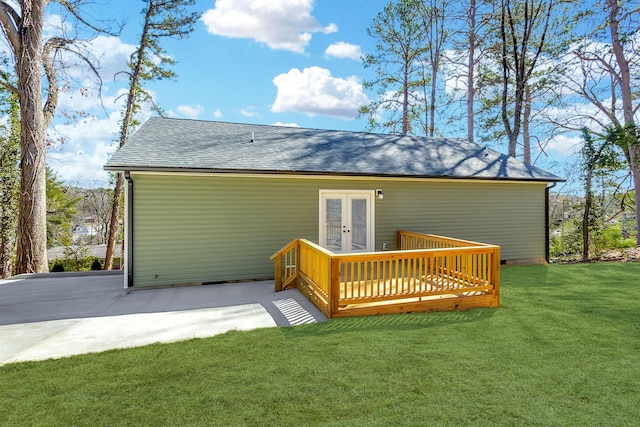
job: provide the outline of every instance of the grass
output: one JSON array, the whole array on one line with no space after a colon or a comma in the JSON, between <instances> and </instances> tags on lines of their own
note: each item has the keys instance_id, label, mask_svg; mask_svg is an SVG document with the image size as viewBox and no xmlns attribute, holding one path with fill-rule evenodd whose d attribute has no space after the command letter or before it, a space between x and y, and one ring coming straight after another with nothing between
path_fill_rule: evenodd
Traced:
<instances>
[{"instance_id":1,"label":"grass","mask_svg":"<svg viewBox=\"0 0 640 427\"><path fill-rule=\"evenodd\" d=\"M464 312L409 314L333 320L322 324L229 333L211 338L39 362L12 364L0 368L0 425L93 426L129 425L134 426L182 425L375 426L402 425L614 426L637 425L640 415L640 262L507 267L502 271L502 306L498 309L481 309Z\"/></svg>"}]
</instances>

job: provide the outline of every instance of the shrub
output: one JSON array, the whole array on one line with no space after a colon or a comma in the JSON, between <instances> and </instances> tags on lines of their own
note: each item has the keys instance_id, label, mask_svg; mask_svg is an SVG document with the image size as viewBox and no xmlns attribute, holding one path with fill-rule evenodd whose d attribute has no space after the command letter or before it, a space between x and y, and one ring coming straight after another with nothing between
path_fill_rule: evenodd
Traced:
<instances>
[{"instance_id":1,"label":"shrub","mask_svg":"<svg viewBox=\"0 0 640 427\"><path fill-rule=\"evenodd\" d=\"M99 259L95 258L92 263L91 266L91 270L102 270L102 265Z\"/></svg>"},{"instance_id":2,"label":"shrub","mask_svg":"<svg viewBox=\"0 0 640 427\"><path fill-rule=\"evenodd\" d=\"M550 239L550 257L565 261L571 261L579 259L582 248L582 222L575 218L573 218L566 221L557 229L553 233Z\"/></svg>"},{"instance_id":3,"label":"shrub","mask_svg":"<svg viewBox=\"0 0 640 427\"><path fill-rule=\"evenodd\" d=\"M622 226L619 224L611 224L606 227L603 233L604 247L607 248L619 249L635 247L635 239L631 238L624 238L622 232Z\"/></svg>"},{"instance_id":4,"label":"shrub","mask_svg":"<svg viewBox=\"0 0 640 427\"><path fill-rule=\"evenodd\" d=\"M53 265L50 270L50 272L63 272L65 271L63 263L59 261L56 261Z\"/></svg>"}]
</instances>

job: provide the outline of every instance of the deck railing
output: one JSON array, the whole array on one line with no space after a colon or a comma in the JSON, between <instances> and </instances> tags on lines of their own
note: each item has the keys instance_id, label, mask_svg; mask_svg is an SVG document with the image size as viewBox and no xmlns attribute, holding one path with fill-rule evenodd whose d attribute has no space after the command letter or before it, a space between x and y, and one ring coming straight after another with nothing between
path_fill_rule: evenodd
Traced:
<instances>
[{"instance_id":1,"label":"deck railing","mask_svg":"<svg viewBox=\"0 0 640 427\"><path fill-rule=\"evenodd\" d=\"M499 279L500 259L498 246L418 233L398 231L399 250L369 253L335 254L311 242L301 239L294 241L272 256L276 263L276 291L294 284L329 317L376 314L396 312L435 310L450 310L499 305Z\"/></svg>"},{"instance_id":2,"label":"deck railing","mask_svg":"<svg viewBox=\"0 0 640 427\"><path fill-rule=\"evenodd\" d=\"M461 247L468 247L487 246L486 244L465 240L429 234L425 234L401 230L398 233L398 246L401 250L424 249L435 249Z\"/></svg>"}]
</instances>

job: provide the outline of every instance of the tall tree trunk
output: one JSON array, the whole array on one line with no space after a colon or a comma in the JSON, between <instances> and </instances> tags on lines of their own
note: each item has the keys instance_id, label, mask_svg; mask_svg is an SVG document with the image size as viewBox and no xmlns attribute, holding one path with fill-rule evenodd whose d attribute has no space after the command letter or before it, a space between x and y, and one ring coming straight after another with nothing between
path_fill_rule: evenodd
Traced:
<instances>
[{"instance_id":1,"label":"tall tree trunk","mask_svg":"<svg viewBox=\"0 0 640 427\"><path fill-rule=\"evenodd\" d=\"M624 48L620 39L619 28L620 19L619 14L620 12L617 0L606 0L609 7L609 27L613 51L620 70L620 85L625 128L627 132L632 132L633 143L629 144L628 149L628 156L635 189L636 227L637 228L636 241L636 245L640 247L640 147L640 141L638 141L638 133L635 127L633 100L633 93L631 87L631 75L629 63L625 55Z\"/></svg>"},{"instance_id":2,"label":"tall tree trunk","mask_svg":"<svg viewBox=\"0 0 640 427\"><path fill-rule=\"evenodd\" d=\"M432 68L431 91L430 96L429 115L429 119L428 136L433 137L435 133L435 112L436 94L438 63L438 59L435 59L436 63L432 61Z\"/></svg>"},{"instance_id":3,"label":"tall tree trunk","mask_svg":"<svg viewBox=\"0 0 640 427\"><path fill-rule=\"evenodd\" d=\"M48 272L46 240L46 183L45 160L45 123L42 102L41 72L42 60L42 37L45 0L23 0L22 5L22 26L20 33L22 49L17 59L16 71L18 75L18 84L21 115L21 177L17 244L16 251L16 273Z\"/></svg>"},{"instance_id":4,"label":"tall tree trunk","mask_svg":"<svg viewBox=\"0 0 640 427\"><path fill-rule=\"evenodd\" d=\"M113 270L113 260L115 249L117 235L118 221L120 209L123 180L122 173L117 173L116 182L114 188L111 211L108 232L107 245L106 249L104 270ZM123 269L124 251L121 255L120 265L120 269Z\"/></svg>"},{"instance_id":5,"label":"tall tree trunk","mask_svg":"<svg viewBox=\"0 0 640 427\"><path fill-rule=\"evenodd\" d=\"M467 86L467 98L466 102L467 116L467 138L472 144L474 141L474 111L475 89L475 83L474 79L475 75L475 59L476 37L476 15L477 11L476 4L476 0L470 0L469 17L470 28L469 31L469 46L468 63Z\"/></svg>"},{"instance_id":6,"label":"tall tree trunk","mask_svg":"<svg viewBox=\"0 0 640 427\"><path fill-rule=\"evenodd\" d=\"M144 24L138 48L136 61L132 68L130 78L130 85L122 123L119 144L120 148L127 142L129 135L135 106L136 94L138 90L140 75L142 71L144 63L144 52L147 47L149 27L151 18L155 12L154 2L151 1L146 11ZM115 249L118 225L118 221L120 210L123 179L122 173L118 173L114 189L108 235L104 269L109 270L113 269L113 256ZM120 269L122 268L125 254L122 252L121 257Z\"/></svg>"},{"instance_id":7,"label":"tall tree trunk","mask_svg":"<svg viewBox=\"0 0 640 427\"><path fill-rule=\"evenodd\" d=\"M409 77L408 72L405 68L403 76L403 89L402 112L402 135L406 135L410 129L409 106Z\"/></svg>"},{"instance_id":8,"label":"tall tree trunk","mask_svg":"<svg viewBox=\"0 0 640 427\"><path fill-rule=\"evenodd\" d=\"M427 137L433 137L435 133L435 118L437 81L440 57L440 37L443 37L438 27L440 19L438 9L434 6L434 2L432 1L428 10L428 22L430 46L429 47L430 71L431 75L429 101L428 111L429 111Z\"/></svg>"},{"instance_id":9,"label":"tall tree trunk","mask_svg":"<svg viewBox=\"0 0 640 427\"><path fill-rule=\"evenodd\" d=\"M524 104L522 124L523 144L523 161L528 164L531 164L531 138L529 125L530 123L531 112L532 108L531 109L532 102L531 97L531 93L529 85L526 85L525 92L525 99Z\"/></svg>"},{"instance_id":10,"label":"tall tree trunk","mask_svg":"<svg viewBox=\"0 0 640 427\"><path fill-rule=\"evenodd\" d=\"M513 19L511 15L510 0L502 0L501 21L500 27L501 33L501 41L502 83L501 110L502 120L508 140L508 155L511 157L516 157L517 138L520 132L521 108L518 89L520 80L518 72L520 68L519 65L518 47L513 32ZM508 96L511 76L511 68L508 61L510 47L513 52L514 68L516 75L514 84L516 85L515 102L513 117L513 126L511 123L508 110L511 103Z\"/></svg>"},{"instance_id":11,"label":"tall tree trunk","mask_svg":"<svg viewBox=\"0 0 640 427\"><path fill-rule=\"evenodd\" d=\"M589 259L589 242L590 238L589 231L591 220L590 222L592 203L592 182L593 168L589 167L587 171L585 190L585 202L582 223L582 261L587 262Z\"/></svg>"},{"instance_id":12,"label":"tall tree trunk","mask_svg":"<svg viewBox=\"0 0 640 427\"><path fill-rule=\"evenodd\" d=\"M518 12L517 2L513 0L502 0L501 4L502 8L500 25L501 41L503 91L502 96L502 119L508 139L508 154L512 157L516 157L517 141L520 134L526 88L536 65L538 59L546 47L546 39L552 12L555 3L551 0L545 5L542 1L538 3L532 0L522 0L522 13ZM512 100L508 96L510 84L514 86ZM516 9L512 11L512 2ZM514 108L511 113L510 108Z\"/></svg>"}]
</instances>

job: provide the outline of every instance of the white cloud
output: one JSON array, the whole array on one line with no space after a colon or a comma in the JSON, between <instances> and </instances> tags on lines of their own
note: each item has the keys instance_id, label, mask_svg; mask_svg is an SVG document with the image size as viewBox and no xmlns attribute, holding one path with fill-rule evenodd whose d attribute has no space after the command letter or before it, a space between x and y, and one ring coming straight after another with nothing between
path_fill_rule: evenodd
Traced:
<instances>
[{"instance_id":1,"label":"white cloud","mask_svg":"<svg viewBox=\"0 0 640 427\"><path fill-rule=\"evenodd\" d=\"M209 33L217 35L235 38L249 38L268 45L272 49L288 50L299 53L303 53L314 32L332 33L338 30L334 23L324 27L311 14L313 6L313 0L216 0L214 8L206 11L201 18L206 26Z\"/></svg>"},{"instance_id":2,"label":"white cloud","mask_svg":"<svg viewBox=\"0 0 640 427\"><path fill-rule=\"evenodd\" d=\"M254 107L252 106L248 107L247 107L240 109L240 112L243 116L248 117L256 117L258 114L254 111Z\"/></svg>"},{"instance_id":3,"label":"white cloud","mask_svg":"<svg viewBox=\"0 0 640 427\"><path fill-rule=\"evenodd\" d=\"M99 119L93 116L82 118L73 124L61 123L54 124L48 133L49 138L55 141L64 140L47 149L47 163L65 183L88 187L104 186L108 185L109 175L103 168L107 160L116 149L119 136L121 116L121 110L111 112L107 118ZM142 124L151 116L151 104L143 104L142 109L138 117Z\"/></svg>"},{"instance_id":4,"label":"white cloud","mask_svg":"<svg viewBox=\"0 0 640 427\"><path fill-rule=\"evenodd\" d=\"M273 80L278 90L276 99L271 109L274 113L289 111L297 112L312 116L317 114L337 117L347 119L354 119L358 114L359 108L369 102L365 94L362 86L354 76L346 79L332 77L329 70L315 66L309 68L305 68L302 72L296 68L291 69L288 73L276 76Z\"/></svg>"},{"instance_id":5,"label":"white cloud","mask_svg":"<svg viewBox=\"0 0 640 427\"><path fill-rule=\"evenodd\" d=\"M554 151L563 157L567 157L578 153L581 149L584 142L581 136L573 134L575 135L559 135L555 136L548 141L545 147L545 151Z\"/></svg>"},{"instance_id":6,"label":"white cloud","mask_svg":"<svg viewBox=\"0 0 640 427\"><path fill-rule=\"evenodd\" d=\"M274 122L273 126L293 127L301 127L296 123L287 123L279 122L279 121L275 123Z\"/></svg>"},{"instance_id":7,"label":"white cloud","mask_svg":"<svg viewBox=\"0 0 640 427\"><path fill-rule=\"evenodd\" d=\"M94 117L84 118L74 125L62 124L54 126L55 134L64 138L64 143L47 150L47 163L64 182L71 184L91 187L108 185L109 174L103 170L104 165L109 157L116 149L116 141L119 128L120 112L114 112L107 118L99 120Z\"/></svg>"},{"instance_id":8,"label":"white cloud","mask_svg":"<svg viewBox=\"0 0 640 427\"><path fill-rule=\"evenodd\" d=\"M54 153L48 155L48 162L59 178L64 182L68 184L84 187L104 187L109 185L109 173L103 170L104 165L107 159L112 155L115 150L115 145L102 141L98 141L92 148L91 152L78 151L75 153Z\"/></svg>"},{"instance_id":9,"label":"white cloud","mask_svg":"<svg viewBox=\"0 0 640 427\"><path fill-rule=\"evenodd\" d=\"M222 113L220 109L217 109L213 112L213 116L216 118L221 118L223 114Z\"/></svg>"},{"instance_id":10,"label":"white cloud","mask_svg":"<svg viewBox=\"0 0 640 427\"><path fill-rule=\"evenodd\" d=\"M334 43L327 47L325 51L325 55L329 57L343 58L356 60L360 60L362 54L361 49L359 45L355 45L341 41L341 42Z\"/></svg>"},{"instance_id":11,"label":"white cloud","mask_svg":"<svg viewBox=\"0 0 640 427\"><path fill-rule=\"evenodd\" d=\"M81 150L83 145L87 142L91 142L104 141L108 140L112 142L116 140L116 135L119 129L119 123L121 118L119 112L114 112L109 117L102 119L98 119L95 117L86 117L73 124L57 124L53 126L54 132L53 136L58 135L63 137L65 142L61 147L55 147L62 151L66 149L77 150Z\"/></svg>"},{"instance_id":12,"label":"white cloud","mask_svg":"<svg viewBox=\"0 0 640 427\"><path fill-rule=\"evenodd\" d=\"M177 107L177 111L184 116L191 119L197 119L204 110L204 109L201 105L194 106L182 105Z\"/></svg>"}]
</instances>

